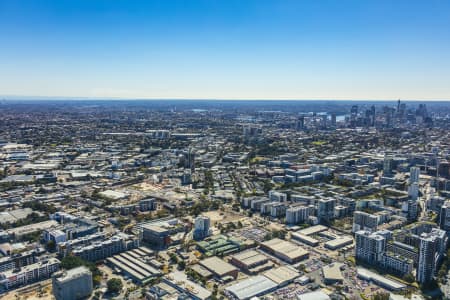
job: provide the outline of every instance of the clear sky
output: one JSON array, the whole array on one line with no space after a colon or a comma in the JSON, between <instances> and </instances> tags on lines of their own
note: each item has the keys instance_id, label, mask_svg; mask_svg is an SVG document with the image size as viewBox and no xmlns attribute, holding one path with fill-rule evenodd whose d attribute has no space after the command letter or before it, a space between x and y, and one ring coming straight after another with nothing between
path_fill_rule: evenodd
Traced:
<instances>
[{"instance_id":1,"label":"clear sky","mask_svg":"<svg viewBox=\"0 0 450 300\"><path fill-rule=\"evenodd\" d=\"M112 0L53 0L0 0L0 95L148 98L293 99L450 99L450 1L446 0L222 0L160 0L156 1Z\"/></svg>"}]
</instances>

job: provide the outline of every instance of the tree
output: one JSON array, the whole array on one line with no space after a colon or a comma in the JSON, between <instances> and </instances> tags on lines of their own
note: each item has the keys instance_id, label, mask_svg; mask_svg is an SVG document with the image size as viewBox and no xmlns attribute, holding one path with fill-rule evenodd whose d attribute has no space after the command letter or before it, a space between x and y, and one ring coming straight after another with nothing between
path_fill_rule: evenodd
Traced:
<instances>
[{"instance_id":1,"label":"tree","mask_svg":"<svg viewBox=\"0 0 450 300\"><path fill-rule=\"evenodd\" d=\"M56 244L54 240L49 240L47 243L47 249L51 252L55 251L56 247Z\"/></svg>"},{"instance_id":2,"label":"tree","mask_svg":"<svg viewBox=\"0 0 450 300\"><path fill-rule=\"evenodd\" d=\"M390 298L390 294L388 293L383 292L379 292L374 295L373 295L371 299L374 300L389 300Z\"/></svg>"},{"instance_id":3,"label":"tree","mask_svg":"<svg viewBox=\"0 0 450 300\"><path fill-rule=\"evenodd\" d=\"M81 266L86 266L92 273L93 282L94 286L99 285L102 277L102 273L95 264L94 264L79 257L75 256L67 256L61 260L61 268L66 269L72 269Z\"/></svg>"},{"instance_id":4,"label":"tree","mask_svg":"<svg viewBox=\"0 0 450 300\"><path fill-rule=\"evenodd\" d=\"M413 274L411 273L407 273L409 274L405 274L403 277L403 280L409 283L413 283L415 280L415 278Z\"/></svg>"},{"instance_id":5,"label":"tree","mask_svg":"<svg viewBox=\"0 0 450 300\"><path fill-rule=\"evenodd\" d=\"M180 260L179 262L178 260L178 269L183 270L185 269L186 265L185 261L184 260Z\"/></svg>"},{"instance_id":6,"label":"tree","mask_svg":"<svg viewBox=\"0 0 450 300\"><path fill-rule=\"evenodd\" d=\"M121 291L123 287L123 284L121 280L117 278L112 278L107 281L107 288L108 292L115 293L117 293Z\"/></svg>"}]
</instances>

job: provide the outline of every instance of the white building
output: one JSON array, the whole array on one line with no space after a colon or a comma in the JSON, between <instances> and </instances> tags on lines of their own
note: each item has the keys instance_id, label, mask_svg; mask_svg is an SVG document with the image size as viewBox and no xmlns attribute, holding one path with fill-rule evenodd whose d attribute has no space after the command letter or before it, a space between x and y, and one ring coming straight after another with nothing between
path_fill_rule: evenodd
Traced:
<instances>
[{"instance_id":1,"label":"white building","mask_svg":"<svg viewBox=\"0 0 450 300\"><path fill-rule=\"evenodd\" d=\"M9 270L5 272L0 274L0 283L5 289L9 289L15 287L28 284L48 278L55 272L59 269L60 261L55 258L51 258L46 261L42 261L29 265L25 266L20 269Z\"/></svg>"},{"instance_id":2,"label":"white building","mask_svg":"<svg viewBox=\"0 0 450 300\"><path fill-rule=\"evenodd\" d=\"M304 206L295 206L293 207L289 207L286 211L286 223L289 224L294 224L305 223L307 222L310 215L310 211L311 211L310 207Z\"/></svg>"},{"instance_id":3,"label":"white building","mask_svg":"<svg viewBox=\"0 0 450 300\"><path fill-rule=\"evenodd\" d=\"M287 195L288 194L277 191L272 190L270 191L269 192L269 197L270 201L279 202L283 202L287 201Z\"/></svg>"}]
</instances>

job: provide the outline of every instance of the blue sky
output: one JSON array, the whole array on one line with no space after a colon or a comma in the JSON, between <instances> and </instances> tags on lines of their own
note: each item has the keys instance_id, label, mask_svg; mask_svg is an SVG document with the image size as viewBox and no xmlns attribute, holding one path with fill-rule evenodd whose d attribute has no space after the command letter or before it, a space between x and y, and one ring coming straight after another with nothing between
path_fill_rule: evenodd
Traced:
<instances>
[{"instance_id":1,"label":"blue sky","mask_svg":"<svg viewBox=\"0 0 450 300\"><path fill-rule=\"evenodd\" d=\"M63 0L45 1L0 0L0 95L143 98L293 99L450 99L450 1L440 0L272 0L211 0L207 1L185 0L134 1L130 0Z\"/></svg>"}]
</instances>

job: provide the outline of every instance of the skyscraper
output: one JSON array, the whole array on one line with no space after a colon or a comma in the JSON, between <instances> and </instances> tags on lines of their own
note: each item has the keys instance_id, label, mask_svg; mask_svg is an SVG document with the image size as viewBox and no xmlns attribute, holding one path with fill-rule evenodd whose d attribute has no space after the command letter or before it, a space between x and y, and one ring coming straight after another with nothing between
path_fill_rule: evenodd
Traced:
<instances>
[{"instance_id":1,"label":"skyscraper","mask_svg":"<svg viewBox=\"0 0 450 300\"><path fill-rule=\"evenodd\" d=\"M429 233L422 233L420 237L419 246L419 256L417 268L416 278L419 283L423 284L431 281L436 271L443 254L442 251L442 243L446 243L445 231L440 230L434 230Z\"/></svg>"},{"instance_id":2,"label":"skyscraper","mask_svg":"<svg viewBox=\"0 0 450 300\"><path fill-rule=\"evenodd\" d=\"M409 181L412 185L412 183L417 183L419 182L420 172L420 168L416 167L411 167L410 170L410 177Z\"/></svg>"},{"instance_id":3,"label":"skyscraper","mask_svg":"<svg viewBox=\"0 0 450 300\"><path fill-rule=\"evenodd\" d=\"M199 216L195 219L194 238L198 240L203 239L208 236L209 236L210 232L210 218L205 216Z\"/></svg>"},{"instance_id":4,"label":"skyscraper","mask_svg":"<svg viewBox=\"0 0 450 300\"><path fill-rule=\"evenodd\" d=\"M446 231L450 231L450 202L448 199L442 206L440 211L439 218L439 225L441 229Z\"/></svg>"},{"instance_id":5,"label":"skyscraper","mask_svg":"<svg viewBox=\"0 0 450 300\"><path fill-rule=\"evenodd\" d=\"M412 183L408 188L408 194L410 198L410 199L415 200L419 199L418 198L419 191L419 187L417 183Z\"/></svg>"},{"instance_id":6,"label":"skyscraper","mask_svg":"<svg viewBox=\"0 0 450 300\"><path fill-rule=\"evenodd\" d=\"M337 123L336 122L336 115L337 114L333 113L331 115L331 125L332 127L336 127Z\"/></svg>"},{"instance_id":7,"label":"skyscraper","mask_svg":"<svg viewBox=\"0 0 450 300\"><path fill-rule=\"evenodd\" d=\"M387 156L385 155L383 163L383 176L384 176L388 177L392 175L392 162L393 160L391 156Z\"/></svg>"}]
</instances>

